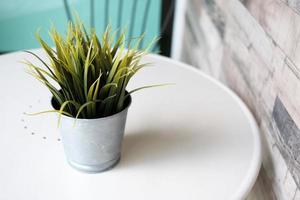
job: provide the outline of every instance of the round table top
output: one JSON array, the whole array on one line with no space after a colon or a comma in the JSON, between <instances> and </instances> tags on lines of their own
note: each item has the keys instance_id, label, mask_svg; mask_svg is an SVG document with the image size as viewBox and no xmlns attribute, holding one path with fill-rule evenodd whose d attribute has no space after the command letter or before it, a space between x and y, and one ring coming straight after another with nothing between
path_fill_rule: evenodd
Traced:
<instances>
[{"instance_id":1,"label":"round table top","mask_svg":"<svg viewBox=\"0 0 300 200\"><path fill-rule=\"evenodd\" d=\"M129 86L129 90L143 85L163 83L176 83L173 85L143 90L133 95L133 102L129 110L122 150L122 157L120 163L111 170L103 173L95 174L86 174L75 170L68 165L65 157L57 126L57 117L53 114L47 114L36 116L28 116L23 113L32 113L50 109L50 93L36 80L25 72L25 66L20 61L29 60L42 66L34 57L26 53L19 52L0 56L0 89L1 93L0 106L0 122L1 126L0 143L0 199L47 200L97 200L101 199L114 200L163 200L167 199L178 200L186 199L191 200L210 200L243 199L251 189L256 179L261 163L261 148L259 134L256 123L247 108L235 94L219 82L192 67L158 55L149 55L142 61L153 62L152 66L141 71L134 77ZM34 51L45 59L45 54L40 50Z\"/></svg>"}]
</instances>

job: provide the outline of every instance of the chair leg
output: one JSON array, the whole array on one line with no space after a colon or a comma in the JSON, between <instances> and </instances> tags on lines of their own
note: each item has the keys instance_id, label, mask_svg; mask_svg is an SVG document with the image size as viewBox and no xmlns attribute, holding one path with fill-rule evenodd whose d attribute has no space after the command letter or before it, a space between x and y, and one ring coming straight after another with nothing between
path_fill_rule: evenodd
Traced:
<instances>
[{"instance_id":1,"label":"chair leg","mask_svg":"<svg viewBox=\"0 0 300 200\"><path fill-rule=\"evenodd\" d=\"M145 5L145 10L143 20L142 28L140 34L141 35L145 33L146 29L147 21L148 21L148 17L150 6L150 4L151 0L147 0L146 7ZM144 37L141 42L142 43L140 43L138 48L143 47L144 41Z\"/></svg>"},{"instance_id":2,"label":"chair leg","mask_svg":"<svg viewBox=\"0 0 300 200\"><path fill-rule=\"evenodd\" d=\"M171 53L171 44L172 38L173 24L174 18L175 0L165 0L163 1L162 2L162 7L161 12L162 10L161 19L161 37L158 44L160 49L160 54L169 57ZM156 49L159 47L155 46Z\"/></svg>"},{"instance_id":3,"label":"chair leg","mask_svg":"<svg viewBox=\"0 0 300 200\"><path fill-rule=\"evenodd\" d=\"M72 23L73 24L74 24L70 10L67 0L63 0L64 8L67 16L68 22L71 21Z\"/></svg>"}]
</instances>

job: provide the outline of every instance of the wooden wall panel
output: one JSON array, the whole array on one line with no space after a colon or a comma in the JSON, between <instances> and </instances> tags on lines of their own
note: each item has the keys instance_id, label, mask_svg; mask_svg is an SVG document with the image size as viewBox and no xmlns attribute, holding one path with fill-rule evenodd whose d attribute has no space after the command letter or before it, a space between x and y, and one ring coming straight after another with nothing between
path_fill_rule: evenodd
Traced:
<instances>
[{"instance_id":1,"label":"wooden wall panel","mask_svg":"<svg viewBox=\"0 0 300 200\"><path fill-rule=\"evenodd\" d=\"M295 0L206 0L200 1L192 0L188 2L186 18L186 33L183 60L192 64L204 71L221 80L234 90L245 102L253 113L260 127L264 145L263 166L258 179L248 200L261 199L300 200L300 106L300 55L300 13L300 4Z\"/></svg>"},{"instance_id":2,"label":"wooden wall panel","mask_svg":"<svg viewBox=\"0 0 300 200\"><path fill-rule=\"evenodd\" d=\"M253 16L259 23L268 35L273 39L274 43L278 44L283 51L292 61L296 66L300 66L300 15L294 10L282 1L280 0L263 0L265 1L257 0L249 0L244 2L244 4L249 11Z\"/></svg>"}]
</instances>

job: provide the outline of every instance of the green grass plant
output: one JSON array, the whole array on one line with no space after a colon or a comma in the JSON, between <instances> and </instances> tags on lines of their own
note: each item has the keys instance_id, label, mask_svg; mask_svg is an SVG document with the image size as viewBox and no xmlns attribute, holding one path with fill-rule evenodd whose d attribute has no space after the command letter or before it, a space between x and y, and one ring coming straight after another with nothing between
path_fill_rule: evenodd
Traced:
<instances>
[{"instance_id":1,"label":"green grass plant","mask_svg":"<svg viewBox=\"0 0 300 200\"><path fill-rule=\"evenodd\" d=\"M56 112L76 118L83 118L87 119L104 117L109 116L121 111L126 105L126 101L130 94L141 89L157 86L153 85L141 87L129 92L126 91L126 87L133 76L144 67L149 64L140 64L141 58L147 53L147 49L142 50L138 49L144 36L126 41L125 36L125 32L121 32L117 38L115 38L116 33L112 32L110 27L107 28L101 39L98 38L94 29L88 33L81 22L77 21L75 24L69 23L67 32L64 36L58 33L54 27L50 32L50 35L55 44L55 48L51 48L37 33L37 38L41 46L48 56L49 60L45 61L33 52L26 51L37 58L46 67L41 67L30 62L25 61L29 68L29 73L46 86L53 96L54 100L58 106L58 109L46 112ZM125 50L126 43L129 43L128 48Z\"/></svg>"}]
</instances>

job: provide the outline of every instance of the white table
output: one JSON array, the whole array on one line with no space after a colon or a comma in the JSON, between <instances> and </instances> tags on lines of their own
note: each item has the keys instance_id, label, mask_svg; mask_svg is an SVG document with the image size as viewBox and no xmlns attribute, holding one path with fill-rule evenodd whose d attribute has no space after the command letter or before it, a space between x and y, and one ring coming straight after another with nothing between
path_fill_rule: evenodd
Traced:
<instances>
[{"instance_id":1,"label":"white table","mask_svg":"<svg viewBox=\"0 0 300 200\"><path fill-rule=\"evenodd\" d=\"M119 164L110 171L98 174L86 174L76 171L68 165L65 159L56 124L56 115L48 114L33 117L22 114L26 112L35 112L50 109L50 94L43 86L24 71L25 66L18 61L27 59L39 64L31 55L19 52L0 56L0 123L1 127L0 140L0 199L7 200L166 200L213 200L244 199L255 182L261 163L261 150L259 134L256 124L251 114L239 98L231 91L217 81L190 66L156 55L150 55L144 60L154 62L153 67L145 69L138 74L131 83L130 88L134 88L142 85L162 83L177 83L172 86L144 90L133 95L133 103L129 111L124 140L121 160ZM35 50L40 56L45 57L41 50Z\"/></svg>"}]
</instances>

